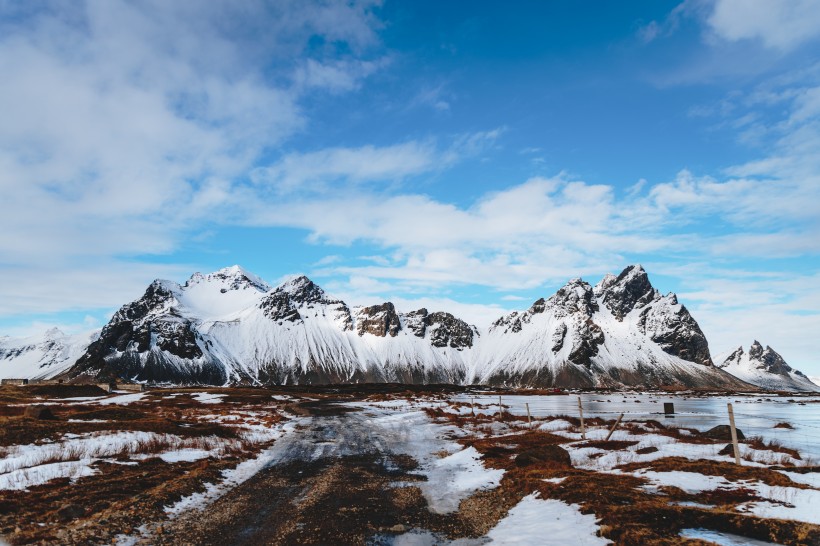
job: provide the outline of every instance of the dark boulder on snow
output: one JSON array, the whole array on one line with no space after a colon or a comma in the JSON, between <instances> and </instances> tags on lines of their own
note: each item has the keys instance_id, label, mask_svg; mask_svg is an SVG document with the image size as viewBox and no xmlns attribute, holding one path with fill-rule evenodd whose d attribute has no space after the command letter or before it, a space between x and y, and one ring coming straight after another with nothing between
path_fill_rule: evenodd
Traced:
<instances>
[{"instance_id":1,"label":"dark boulder on snow","mask_svg":"<svg viewBox=\"0 0 820 546\"><path fill-rule=\"evenodd\" d=\"M701 434L707 438L719 441L731 441L731 429L729 425L719 425ZM740 429L736 429L738 440L744 440L745 436Z\"/></svg>"}]
</instances>

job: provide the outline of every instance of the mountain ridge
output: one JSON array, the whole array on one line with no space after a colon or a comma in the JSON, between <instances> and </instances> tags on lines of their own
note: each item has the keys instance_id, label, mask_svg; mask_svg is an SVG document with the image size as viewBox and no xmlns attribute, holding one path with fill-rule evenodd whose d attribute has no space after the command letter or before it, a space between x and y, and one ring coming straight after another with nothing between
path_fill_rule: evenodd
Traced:
<instances>
[{"instance_id":1,"label":"mountain ridge","mask_svg":"<svg viewBox=\"0 0 820 546\"><path fill-rule=\"evenodd\" d=\"M194 273L184 284L163 280L152 282L141 297L122 306L70 367L62 371L64 379L125 379L155 383L220 384L400 382L415 383L436 382L547 387L650 387L673 386L742 389L750 386L713 365L706 337L685 306L671 293L663 295L653 287L644 268L637 264L627 267L618 275L607 274L594 287L581 279L572 279L548 298L538 298L528 309L505 314L487 328L476 328L448 312L423 309L404 312L388 301L367 306L350 307L305 276L295 276L275 287L237 265L208 274Z\"/></svg>"}]
</instances>

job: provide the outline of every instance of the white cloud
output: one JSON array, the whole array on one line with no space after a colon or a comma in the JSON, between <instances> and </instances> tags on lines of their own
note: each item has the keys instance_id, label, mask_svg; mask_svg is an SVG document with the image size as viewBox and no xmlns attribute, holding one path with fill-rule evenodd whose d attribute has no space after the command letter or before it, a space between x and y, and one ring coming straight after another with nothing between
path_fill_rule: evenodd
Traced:
<instances>
[{"instance_id":1,"label":"white cloud","mask_svg":"<svg viewBox=\"0 0 820 546\"><path fill-rule=\"evenodd\" d=\"M785 0L781 1L763 0L716 0L712 12L707 21L713 32L721 38L730 41L749 39L760 39L765 46L785 51L791 50L820 36L820 10L815 0Z\"/></svg>"},{"instance_id":2,"label":"white cloud","mask_svg":"<svg viewBox=\"0 0 820 546\"><path fill-rule=\"evenodd\" d=\"M251 175L252 181L265 189L270 188L279 193L325 193L335 188L335 193L341 193L352 185L372 183L385 187L409 177L433 171L441 171L467 158L474 158L493 146L503 129L456 135L448 145L440 149L433 140L419 141L415 140L387 146L337 147L327 148L312 152L290 153L271 165L255 169Z\"/></svg>"},{"instance_id":3,"label":"white cloud","mask_svg":"<svg viewBox=\"0 0 820 546\"><path fill-rule=\"evenodd\" d=\"M305 118L299 103L307 89L337 92L351 89L382 64L366 59L366 50L377 43L378 22L371 14L373 2L209 2L113 1L72 3L0 4L0 103L4 104L0 135L0 233L0 256L0 301L5 313L112 304L123 294L114 289L102 300L89 292L41 294L43 301L25 302L18 297L15 278L42 278L42 272L63 272L81 284L105 267L110 276L130 268L130 257L174 251L187 228L204 218L229 219L236 213L229 205L245 198L240 181L263 151L279 144L304 126ZM140 268L140 280L129 274L122 281L141 286L163 270ZM305 49L313 38L325 39L329 46L308 56Z\"/></svg>"},{"instance_id":4,"label":"white cloud","mask_svg":"<svg viewBox=\"0 0 820 546\"><path fill-rule=\"evenodd\" d=\"M803 274L769 272L740 275L735 271L700 265L686 272L685 283L694 289L679 293L680 298L692 312L709 339L713 355L741 345L748 346L755 338L779 351L790 364L807 373L820 371L820 362L816 357L816 333L820 327L820 293L816 289L820 282L820 275L815 273Z\"/></svg>"},{"instance_id":5,"label":"white cloud","mask_svg":"<svg viewBox=\"0 0 820 546\"><path fill-rule=\"evenodd\" d=\"M384 147L377 147L370 145L357 148L330 148L314 152L289 154L272 166L256 169L251 176L257 184L269 185L279 192L286 192L313 190L325 190L330 182L341 180L357 183L377 181L381 182L399 179L430 170L435 166L438 155L433 143L411 142Z\"/></svg>"}]
</instances>

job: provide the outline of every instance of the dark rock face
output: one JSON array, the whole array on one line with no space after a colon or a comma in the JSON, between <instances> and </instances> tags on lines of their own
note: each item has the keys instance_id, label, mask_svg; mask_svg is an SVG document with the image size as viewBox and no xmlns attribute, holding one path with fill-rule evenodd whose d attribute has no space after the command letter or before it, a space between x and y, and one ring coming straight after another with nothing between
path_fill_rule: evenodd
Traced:
<instances>
[{"instance_id":1,"label":"dark rock face","mask_svg":"<svg viewBox=\"0 0 820 546\"><path fill-rule=\"evenodd\" d=\"M563 347L564 341L566 337L567 331L567 327L565 323L561 323L553 332L552 337L552 353L558 353Z\"/></svg>"},{"instance_id":2,"label":"dark rock face","mask_svg":"<svg viewBox=\"0 0 820 546\"><path fill-rule=\"evenodd\" d=\"M393 304L388 302L382 304L363 308L359 311L357 329L360 336L368 333L380 337L390 336L395 337L401 329L401 322Z\"/></svg>"},{"instance_id":3,"label":"dark rock face","mask_svg":"<svg viewBox=\"0 0 820 546\"><path fill-rule=\"evenodd\" d=\"M434 312L427 316L428 328L432 345L436 347L450 347L460 350L473 346L474 329L465 322L446 312Z\"/></svg>"},{"instance_id":4,"label":"dark rock face","mask_svg":"<svg viewBox=\"0 0 820 546\"><path fill-rule=\"evenodd\" d=\"M410 312L404 315L404 319L405 327L410 331L418 338L424 338L427 330L428 322L428 311L425 307L418 310Z\"/></svg>"},{"instance_id":5,"label":"dark rock face","mask_svg":"<svg viewBox=\"0 0 820 546\"><path fill-rule=\"evenodd\" d=\"M340 321L344 331L352 329L352 319L349 308L344 302L328 298L326 293L321 288L306 277L301 276L269 293L259 304L265 316L278 323L289 322L293 323L301 321L304 317L299 312L300 308L308 312L318 306L327 306L328 310L334 314L334 318Z\"/></svg>"},{"instance_id":6,"label":"dark rock face","mask_svg":"<svg viewBox=\"0 0 820 546\"><path fill-rule=\"evenodd\" d=\"M308 278L304 276L300 276L288 283L283 289L288 292L293 301L301 304L318 303L335 303L335 301L328 300L325 291Z\"/></svg>"},{"instance_id":7,"label":"dark rock face","mask_svg":"<svg viewBox=\"0 0 820 546\"><path fill-rule=\"evenodd\" d=\"M125 305L116 312L109 324L142 319L152 310L159 309L168 304L174 299L174 294L163 281L155 280L148 288L144 294L140 299Z\"/></svg>"},{"instance_id":8,"label":"dark rock face","mask_svg":"<svg viewBox=\"0 0 820 546\"><path fill-rule=\"evenodd\" d=\"M259 308L263 310L264 315L274 321L281 321L296 322L301 320L301 316L291 301L290 295L285 292L279 291L275 291L260 302Z\"/></svg>"},{"instance_id":9,"label":"dark rock face","mask_svg":"<svg viewBox=\"0 0 820 546\"><path fill-rule=\"evenodd\" d=\"M685 307L681 305L676 313L660 312L650 306L642 310L638 318L638 327L641 332L647 335L667 353L689 361L711 366L713 364L705 335L697 323ZM669 303L677 306L677 298L671 294Z\"/></svg>"},{"instance_id":10,"label":"dark rock face","mask_svg":"<svg viewBox=\"0 0 820 546\"><path fill-rule=\"evenodd\" d=\"M447 312L440 312L428 313L427 309L423 308L403 315L405 327L417 337L422 338L429 332L431 344L436 347L450 347L459 350L472 347L474 338L478 334L470 325Z\"/></svg>"},{"instance_id":11,"label":"dark rock face","mask_svg":"<svg viewBox=\"0 0 820 546\"><path fill-rule=\"evenodd\" d=\"M614 281L610 279L604 283L608 285L606 289L602 290L603 296L603 302L616 318L620 321L632 310L650 303L660 295L652 286L644 269L639 265L626 267Z\"/></svg>"},{"instance_id":12,"label":"dark rock face","mask_svg":"<svg viewBox=\"0 0 820 546\"><path fill-rule=\"evenodd\" d=\"M573 318L576 334L569 357L570 361L577 364L590 365L592 357L598 354L598 347L605 342L605 337L599 326L593 322L591 318L577 315Z\"/></svg>"},{"instance_id":13,"label":"dark rock face","mask_svg":"<svg viewBox=\"0 0 820 546\"><path fill-rule=\"evenodd\" d=\"M116 312L109 323L103 328L98 339L90 344L86 352L78 361L69 373L92 375L102 380L115 379L119 377L135 378L141 380L150 380L171 381L162 374L151 369L152 365L175 370L169 377L178 378L186 374L151 346L153 339L157 349L179 358L193 360L203 358L202 342L190 320L182 318L174 308L175 296L171 286L161 281L154 281L139 300L126 305Z\"/></svg>"},{"instance_id":14,"label":"dark rock face","mask_svg":"<svg viewBox=\"0 0 820 546\"><path fill-rule=\"evenodd\" d=\"M803 375L802 372L796 371L787 364L780 354L775 351L769 346L764 349L756 339L750 348L749 354L750 359L762 363L757 367L771 373L786 376L791 372Z\"/></svg>"}]
</instances>

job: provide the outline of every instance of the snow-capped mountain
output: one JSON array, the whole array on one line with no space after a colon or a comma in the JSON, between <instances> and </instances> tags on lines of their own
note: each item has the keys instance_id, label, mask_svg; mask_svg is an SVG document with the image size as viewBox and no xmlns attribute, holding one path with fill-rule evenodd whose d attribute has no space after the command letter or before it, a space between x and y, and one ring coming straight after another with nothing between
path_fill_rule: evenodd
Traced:
<instances>
[{"instance_id":1,"label":"snow-capped mountain","mask_svg":"<svg viewBox=\"0 0 820 546\"><path fill-rule=\"evenodd\" d=\"M627 267L619 276L607 275L594 288L581 279L571 280L548 300L538 299L527 311L510 313L494 323L475 348L470 371L472 380L483 383L512 385L609 386L633 385L640 386L679 385L694 387L749 388L745 384L713 366L705 336L686 308L678 302L674 294L661 295L651 284L641 265Z\"/></svg>"},{"instance_id":2,"label":"snow-capped mountain","mask_svg":"<svg viewBox=\"0 0 820 546\"><path fill-rule=\"evenodd\" d=\"M769 346L763 347L756 339L747 352L741 346L727 356L718 366L725 371L751 384L770 390L820 392L820 387L801 372L790 367L781 356Z\"/></svg>"},{"instance_id":3,"label":"snow-capped mountain","mask_svg":"<svg viewBox=\"0 0 820 546\"><path fill-rule=\"evenodd\" d=\"M68 370L85 352L90 344L99 335L99 330L73 335L67 335L55 327L46 331L43 335L23 338L0 337L0 378L48 379Z\"/></svg>"},{"instance_id":4,"label":"snow-capped mountain","mask_svg":"<svg viewBox=\"0 0 820 546\"><path fill-rule=\"evenodd\" d=\"M617 276L607 275L594 287L579 279L573 280L548 299L539 299L526 311L509 313L483 332L448 313L421 309L404 313L389 302L353 309L301 275L274 288L236 265L207 275L196 273L185 284L161 280L154 281L140 298L121 307L63 377L121 378L148 382L220 384L365 382L370 381L474 383L531 386L681 386L743 389L751 386L712 365L707 341L694 319L673 294L660 295L641 266L630 266Z\"/></svg>"},{"instance_id":5,"label":"snow-capped mountain","mask_svg":"<svg viewBox=\"0 0 820 546\"><path fill-rule=\"evenodd\" d=\"M74 367L70 375L116 376L143 381L186 383L324 383L347 382L462 382L466 368L464 350L470 347L478 331L448 313L430 313L424 309L400 315L391 303L351 309L343 302L329 295L304 275L273 288L236 266L208 275L196 274L183 285L167 281L154 281L140 299L121 308Z\"/></svg>"}]
</instances>

